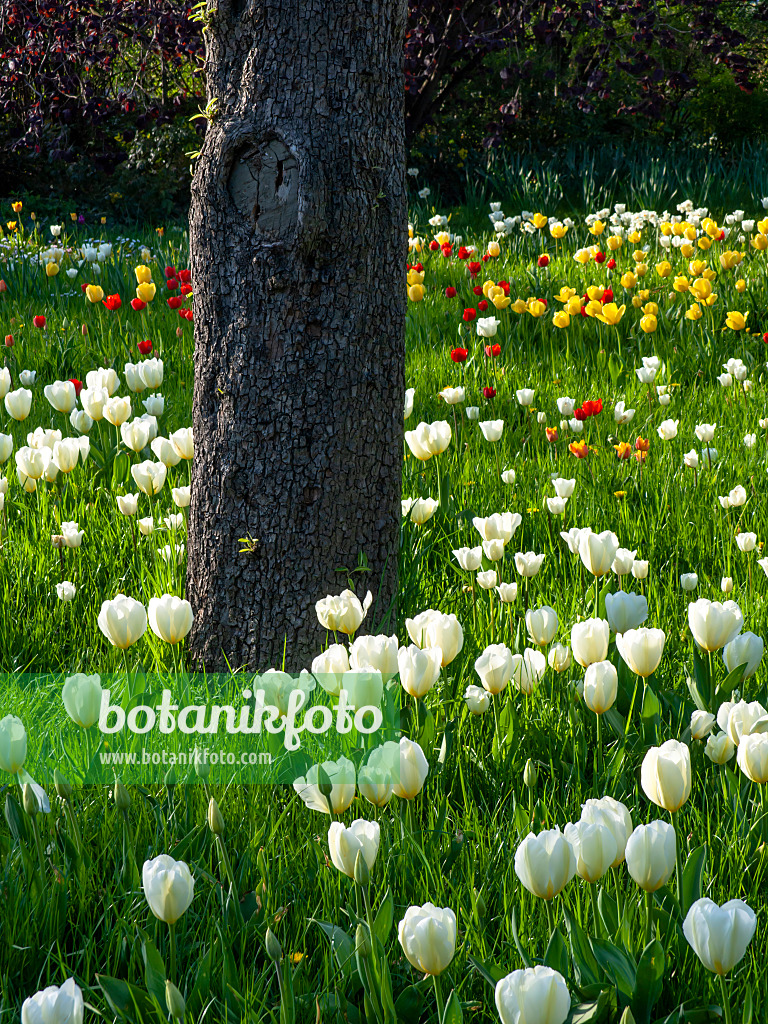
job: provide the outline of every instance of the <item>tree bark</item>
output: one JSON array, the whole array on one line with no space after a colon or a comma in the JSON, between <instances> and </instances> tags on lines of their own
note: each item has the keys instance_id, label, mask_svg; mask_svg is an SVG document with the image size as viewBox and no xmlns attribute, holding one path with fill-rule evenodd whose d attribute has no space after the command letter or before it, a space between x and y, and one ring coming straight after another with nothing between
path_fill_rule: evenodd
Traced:
<instances>
[{"instance_id":1,"label":"tree bark","mask_svg":"<svg viewBox=\"0 0 768 1024\"><path fill-rule=\"evenodd\" d=\"M209 0L206 66L210 121L192 185L190 236L195 325L194 458L189 523L187 593L196 614L189 647L197 666L301 669L322 649L325 635L315 616L315 601L347 588L347 575L338 568L356 566L362 551L371 569L356 585L360 598L370 587L375 598L365 629L393 622L400 516L404 383L405 262L407 243L402 56L406 0L222 0Z\"/></svg>"}]
</instances>

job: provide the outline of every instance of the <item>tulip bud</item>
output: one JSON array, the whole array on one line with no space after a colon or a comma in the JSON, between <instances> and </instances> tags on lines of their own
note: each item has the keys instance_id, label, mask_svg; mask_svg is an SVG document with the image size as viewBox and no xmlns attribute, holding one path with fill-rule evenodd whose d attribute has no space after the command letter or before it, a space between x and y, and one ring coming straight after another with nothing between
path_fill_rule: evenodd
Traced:
<instances>
[{"instance_id":1,"label":"tulip bud","mask_svg":"<svg viewBox=\"0 0 768 1024\"><path fill-rule=\"evenodd\" d=\"M213 834L219 836L223 834L225 830L225 826L224 821L217 803L215 799L211 797L208 808L207 817L208 826Z\"/></svg>"},{"instance_id":2,"label":"tulip bud","mask_svg":"<svg viewBox=\"0 0 768 1024\"><path fill-rule=\"evenodd\" d=\"M479 891L475 888L473 888L473 894L478 917L483 918L487 911L487 903L482 890Z\"/></svg>"},{"instance_id":3,"label":"tulip bud","mask_svg":"<svg viewBox=\"0 0 768 1024\"><path fill-rule=\"evenodd\" d=\"M88 327L86 324L82 324L81 328L81 332L82 336L87 336L88 334Z\"/></svg>"},{"instance_id":4,"label":"tulip bud","mask_svg":"<svg viewBox=\"0 0 768 1024\"><path fill-rule=\"evenodd\" d=\"M166 980L166 1003L168 1011L173 1019L184 1021L186 1007L184 999L177 987L170 980Z\"/></svg>"},{"instance_id":5,"label":"tulip bud","mask_svg":"<svg viewBox=\"0 0 768 1024\"><path fill-rule=\"evenodd\" d=\"M39 812L39 806L37 798L32 787L29 783L25 783L22 790L23 798L23 804L24 810L28 816L33 817Z\"/></svg>"},{"instance_id":6,"label":"tulip bud","mask_svg":"<svg viewBox=\"0 0 768 1024\"><path fill-rule=\"evenodd\" d=\"M124 813L130 808L131 802L131 797L129 791L120 780L116 780L114 786L113 795L116 808Z\"/></svg>"},{"instance_id":7,"label":"tulip bud","mask_svg":"<svg viewBox=\"0 0 768 1024\"><path fill-rule=\"evenodd\" d=\"M371 956L372 946L367 928L364 924L360 923L357 927L355 941L356 952L365 957Z\"/></svg>"},{"instance_id":8,"label":"tulip bud","mask_svg":"<svg viewBox=\"0 0 768 1024\"><path fill-rule=\"evenodd\" d=\"M5 343L6 347L13 347L14 343L14 339L12 334L5 335Z\"/></svg>"},{"instance_id":9,"label":"tulip bud","mask_svg":"<svg viewBox=\"0 0 768 1024\"><path fill-rule=\"evenodd\" d=\"M362 849L357 852L354 864L354 880L356 884L362 887L367 887L370 881L370 873L368 865Z\"/></svg>"},{"instance_id":10,"label":"tulip bud","mask_svg":"<svg viewBox=\"0 0 768 1024\"><path fill-rule=\"evenodd\" d=\"M523 776L525 786L532 790L537 785L538 777L538 772L531 758L528 758L525 765Z\"/></svg>"},{"instance_id":11,"label":"tulip bud","mask_svg":"<svg viewBox=\"0 0 768 1024\"><path fill-rule=\"evenodd\" d=\"M273 962L277 964L282 961L282 949L274 933L268 927L265 938L265 945L267 954Z\"/></svg>"},{"instance_id":12,"label":"tulip bud","mask_svg":"<svg viewBox=\"0 0 768 1024\"><path fill-rule=\"evenodd\" d=\"M177 783L177 776L174 767L170 767L164 778L164 783L167 789L171 790Z\"/></svg>"},{"instance_id":13,"label":"tulip bud","mask_svg":"<svg viewBox=\"0 0 768 1024\"><path fill-rule=\"evenodd\" d=\"M58 768L54 770L54 783L57 795L63 801L67 801L71 800L73 792L73 788Z\"/></svg>"}]
</instances>

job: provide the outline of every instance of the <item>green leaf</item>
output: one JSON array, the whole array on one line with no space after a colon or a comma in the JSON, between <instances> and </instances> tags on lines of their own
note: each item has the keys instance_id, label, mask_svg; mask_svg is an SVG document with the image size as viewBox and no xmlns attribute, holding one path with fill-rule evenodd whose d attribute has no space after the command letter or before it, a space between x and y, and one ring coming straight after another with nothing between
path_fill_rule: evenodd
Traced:
<instances>
[{"instance_id":1,"label":"green leaf","mask_svg":"<svg viewBox=\"0 0 768 1024\"><path fill-rule=\"evenodd\" d=\"M309 919L319 926L330 942L331 949L345 980L348 981L355 965L355 948L354 941L339 926L314 919Z\"/></svg>"},{"instance_id":2,"label":"green leaf","mask_svg":"<svg viewBox=\"0 0 768 1024\"><path fill-rule=\"evenodd\" d=\"M618 911L616 901L607 891L604 887L601 887L598 894L598 910L604 926L608 934L615 936L619 928Z\"/></svg>"},{"instance_id":3,"label":"green leaf","mask_svg":"<svg viewBox=\"0 0 768 1024\"><path fill-rule=\"evenodd\" d=\"M652 1010L661 995L663 978L665 966L664 949L658 940L654 940L644 948L637 966L635 990L631 1002L631 1008L637 1024L650 1024Z\"/></svg>"},{"instance_id":4,"label":"green leaf","mask_svg":"<svg viewBox=\"0 0 768 1024\"><path fill-rule=\"evenodd\" d=\"M418 985L409 985L400 994L395 1002L395 1008L398 1019L406 1022L406 1024L417 1024L421 1016L424 1000L424 995Z\"/></svg>"},{"instance_id":5,"label":"green leaf","mask_svg":"<svg viewBox=\"0 0 768 1024\"><path fill-rule=\"evenodd\" d=\"M568 969L568 950L564 939L557 925L552 931L544 958L544 965L549 967L559 972L563 976L567 975Z\"/></svg>"},{"instance_id":6,"label":"green leaf","mask_svg":"<svg viewBox=\"0 0 768 1024\"><path fill-rule=\"evenodd\" d=\"M750 984L747 989L744 999L742 1015L742 1024L752 1024L753 1012L753 1003L752 988Z\"/></svg>"},{"instance_id":7,"label":"green leaf","mask_svg":"<svg viewBox=\"0 0 768 1024\"><path fill-rule=\"evenodd\" d=\"M489 962L483 962L471 955L467 957L470 964L494 990L496 985L501 979L505 977L505 971L496 965ZM529 966L528 962L524 959L526 966Z\"/></svg>"},{"instance_id":8,"label":"green leaf","mask_svg":"<svg viewBox=\"0 0 768 1024\"><path fill-rule=\"evenodd\" d=\"M97 974L96 979L106 998L114 1014L119 1018L134 1024L146 1024L163 1018L158 1016L148 994L143 990L124 981L107 976Z\"/></svg>"},{"instance_id":9,"label":"green leaf","mask_svg":"<svg viewBox=\"0 0 768 1024\"><path fill-rule=\"evenodd\" d=\"M618 383L619 379L624 369L624 365L623 362L616 352L612 352L608 361L608 368L610 376L615 387Z\"/></svg>"},{"instance_id":10,"label":"green leaf","mask_svg":"<svg viewBox=\"0 0 768 1024\"><path fill-rule=\"evenodd\" d=\"M703 872L707 854L707 847L705 843L693 850L688 857L683 870L682 881L682 904L681 911L684 918L694 902L701 898Z\"/></svg>"},{"instance_id":11,"label":"green leaf","mask_svg":"<svg viewBox=\"0 0 768 1024\"><path fill-rule=\"evenodd\" d=\"M519 938L516 915L516 911L513 907L511 917L511 928L514 941L519 954L526 968L530 968L531 964L524 949L523 948Z\"/></svg>"},{"instance_id":12,"label":"green leaf","mask_svg":"<svg viewBox=\"0 0 768 1024\"><path fill-rule=\"evenodd\" d=\"M148 993L157 1000L158 1004L162 1011L166 1005L165 991L167 974L162 957L149 937L143 934L142 953L145 969L145 983Z\"/></svg>"},{"instance_id":13,"label":"green leaf","mask_svg":"<svg viewBox=\"0 0 768 1024\"><path fill-rule=\"evenodd\" d=\"M383 944L385 943L389 936L392 927L394 912L394 905L391 890L388 889L378 909L373 925L373 931Z\"/></svg>"},{"instance_id":14,"label":"green leaf","mask_svg":"<svg viewBox=\"0 0 768 1024\"><path fill-rule=\"evenodd\" d=\"M635 989L636 970L634 962L618 947L609 941L595 937L590 940L596 960L606 973L613 981L620 993L627 999L631 998Z\"/></svg>"},{"instance_id":15,"label":"green leaf","mask_svg":"<svg viewBox=\"0 0 768 1024\"><path fill-rule=\"evenodd\" d=\"M641 711L641 719L645 722L649 722L661 714L661 705L659 700L652 688L648 684L644 688L643 699Z\"/></svg>"},{"instance_id":16,"label":"green leaf","mask_svg":"<svg viewBox=\"0 0 768 1024\"><path fill-rule=\"evenodd\" d=\"M447 514L450 497L450 476L447 470L439 477L438 490L438 495L440 507L443 512Z\"/></svg>"},{"instance_id":17,"label":"green leaf","mask_svg":"<svg viewBox=\"0 0 768 1024\"><path fill-rule=\"evenodd\" d=\"M607 989L600 992L596 999L582 1002L574 1006L568 1019L568 1024L602 1024L606 1021L615 1019L616 1003L614 989ZM606 1012L611 1007L615 1015L610 1015Z\"/></svg>"},{"instance_id":18,"label":"green leaf","mask_svg":"<svg viewBox=\"0 0 768 1024\"><path fill-rule=\"evenodd\" d=\"M461 1005L455 989L452 989L446 1003L441 1024L463 1024L463 1015Z\"/></svg>"},{"instance_id":19,"label":"green leaf","mask_svg":"<svg viewBox=\"0 0 768 1024\"><path fill-rule=\"evenodd\" d=\"M280 1024L295 1024L296 1017L296 1013L291 962L290 957L284 957L282 963L277 965L277 969L282 971L281 1001L280 1010Z\"/></svg>"},{"instance_id":20,"label":"green leaf","mask_svg":"<svg viewBox=\"0 0 768 1024\"><path fill-rule=\"evenodd\" d=\"M600 980L600 968L586 934L567 909L563 907L563 912L569 939L576 982L579 987L598 984Z\"/></svg>"},{"instance_id":21,"label":"green leaf","mask_svg":"<svg viewBox=\"0 0 768 1024\"><path fill-rule=\"evenodd\" d=\"M211 972L212 946L205 955L198 968L194 986L186 1001L186 1006L188 1013L193 1020L200 1018L209 997Z\"/></svg>"},{"instance_id":22,"label":"green leaf","mask_svg":"<svg viewBox=\"0 0 768 1024\"><path fill-rule=\"evenodd\" d=\"M726 696L730 695L733 690L743 682L743 675L748 663L746 662L734 668L728 675L724 681L720 683L717 689L717 696L721 695Z\"/></svg>"}]
</instances>

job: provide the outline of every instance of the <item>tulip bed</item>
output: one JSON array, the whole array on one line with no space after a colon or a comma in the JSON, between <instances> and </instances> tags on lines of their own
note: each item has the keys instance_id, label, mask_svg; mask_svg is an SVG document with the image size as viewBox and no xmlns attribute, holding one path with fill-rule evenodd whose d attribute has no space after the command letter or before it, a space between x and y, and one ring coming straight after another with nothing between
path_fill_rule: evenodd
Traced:
<instances>
[{"instance_id":1,"label":"tulip bed","mask_svg":"<svg viewBox=\"0 0 768 1024\"><path fill-rule=\"evenodd\" d=\"M2 523L0 749L5 820L0 826L0 1019L57 1022L97 1019L395 1022L501 1020L502 1024L761 1021L768 996L766 933L768 718L763 640L768 630L766 531L767 350L768 220L759 197L748 211L606 209L569 221L540 212L493 209L484 224L420 209L411 230L398 635L383 635L364 593L304 594L328 632L309 671L342 687L344 672L379 672L403 710L397 784L331 762L292 788L180 786L173 775L156 787L74 786L65 764L54 779L43 731L76 730L99 702L100 682L81 674L181 670L191 610L184 600L184 531L191 455L192 327L184 234L89 240L68 224L55 234L15 210L16 227L0 241L0 316L6 340L0 433Z\"/></svg>"}]
</instances>

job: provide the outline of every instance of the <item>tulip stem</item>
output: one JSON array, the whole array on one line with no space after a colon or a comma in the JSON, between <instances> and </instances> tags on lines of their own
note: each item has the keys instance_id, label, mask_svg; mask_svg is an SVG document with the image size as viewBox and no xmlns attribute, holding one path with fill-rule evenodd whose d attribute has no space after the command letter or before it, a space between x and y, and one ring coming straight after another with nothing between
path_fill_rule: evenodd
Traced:
<instances>
[{"instance_id":1,"label":"tulip stem","mask_svg":"<svg viewBox=\"0 0 768 1024\"><path fill-rule=\"evenodd\" d=\"M725 1024L732 1024L732 1017L730 1003L725 984L725 979L723 975L719 975L719 979L723 1009L725 1017Z\"/></svg>"},{"instance_id":2,"label":"tulip stem","mask_svg":"<svg viewBox=\"0 0 768 1024\"><path fill-rule=\"evenodd\" d=\"M595 933L596 937L601 937L602 930L598 906L596 891L596 883L587 883L589 889L594 921Z\"/></svg>"},{"instance_id":3,"label":"tulip stem","mask_svg":"<svg viewBox=\"0 0 768 1024\"><path fill-rule=\"evenodd\" d=\"M444 1002L441 987L439 975L433 975L433 980L435 991L438 1014L438 1020L439 1024L442 1024L444 1013Z\"/></svg>"},{"instance_id":4,"label":"tulip stem","mask_svg":"<svg viewBox=\"0 0 768 1024\"><path fill-rule=\"evenodd\" d=\"M551 904L551 900L545 900L545 905L547 917L548 925L548 930L550 938L554 930L554 924L553 913Z\"/></svg>"},{"instance_id":5,"label":"tulip stem","mask_svg":"<svg viewBox=\"0 0 768 1024\"><path fill-rule=\"evenodd\" d=\"M678 812L676 811L671 813L673 827L675 832L676 858L676 873L677 897L681 912L684 916L686 911L682 903L682 848L680 831L678 817Z\"/></svg>"},{"instance_id":6,"label":"tulip stem","mask_svg":"<svg viewBox=\"0 0 768 1024\"><path fill-rule=\"evenodd\" d=\"M603 774L602 738L602 733L601 726L602 714L596 715L596 734L597 756L597 776L595 779L595 790L598 794Z\"/></svg>"},{"instance_id":7,"label":"tulip stem","mask_svg":"<svg viewBox=\"0 0 768 1024\"><path fill-rule=\"evenodd\" d=\"M36 819L36 815L31 815L31 821L35 845L37 853L41 877L40 882L41 888L45 888L45 863L43 850L39 827Z\"/></svg>"},{"instance_id":8,"label":"tulip stem","mask_svg":"<svg viewBox=\"0 0 768 1024\"><path fill-rule=\"evenodd\" d=\"M176 982L176 946L175 923L169 923L169 979L174 985Z\"/></svg>"},{"instance_id":9,"label":"tulip stem","mask_svg":"<svg viewBox=\"0 0 768 1024\"><path fill-rule=\"evenodd\" d=\"M619 876L616 868L615 867L611 869L615 892L617 912L617 918L619 925L619 932L621 929L621 925L623 918L623 910L622 906Z\"/></svg>"},{"instance_id":10,"label":"tulip stem","mask_svg":"<svg viewBox=\"0 0 768 1024\"><path fill-rule=\"evenodd\" d=\"M653 931L653 892L645 892L646 914L644 944L644 949L652 941Z\"/></svg>"}]
</instances>

